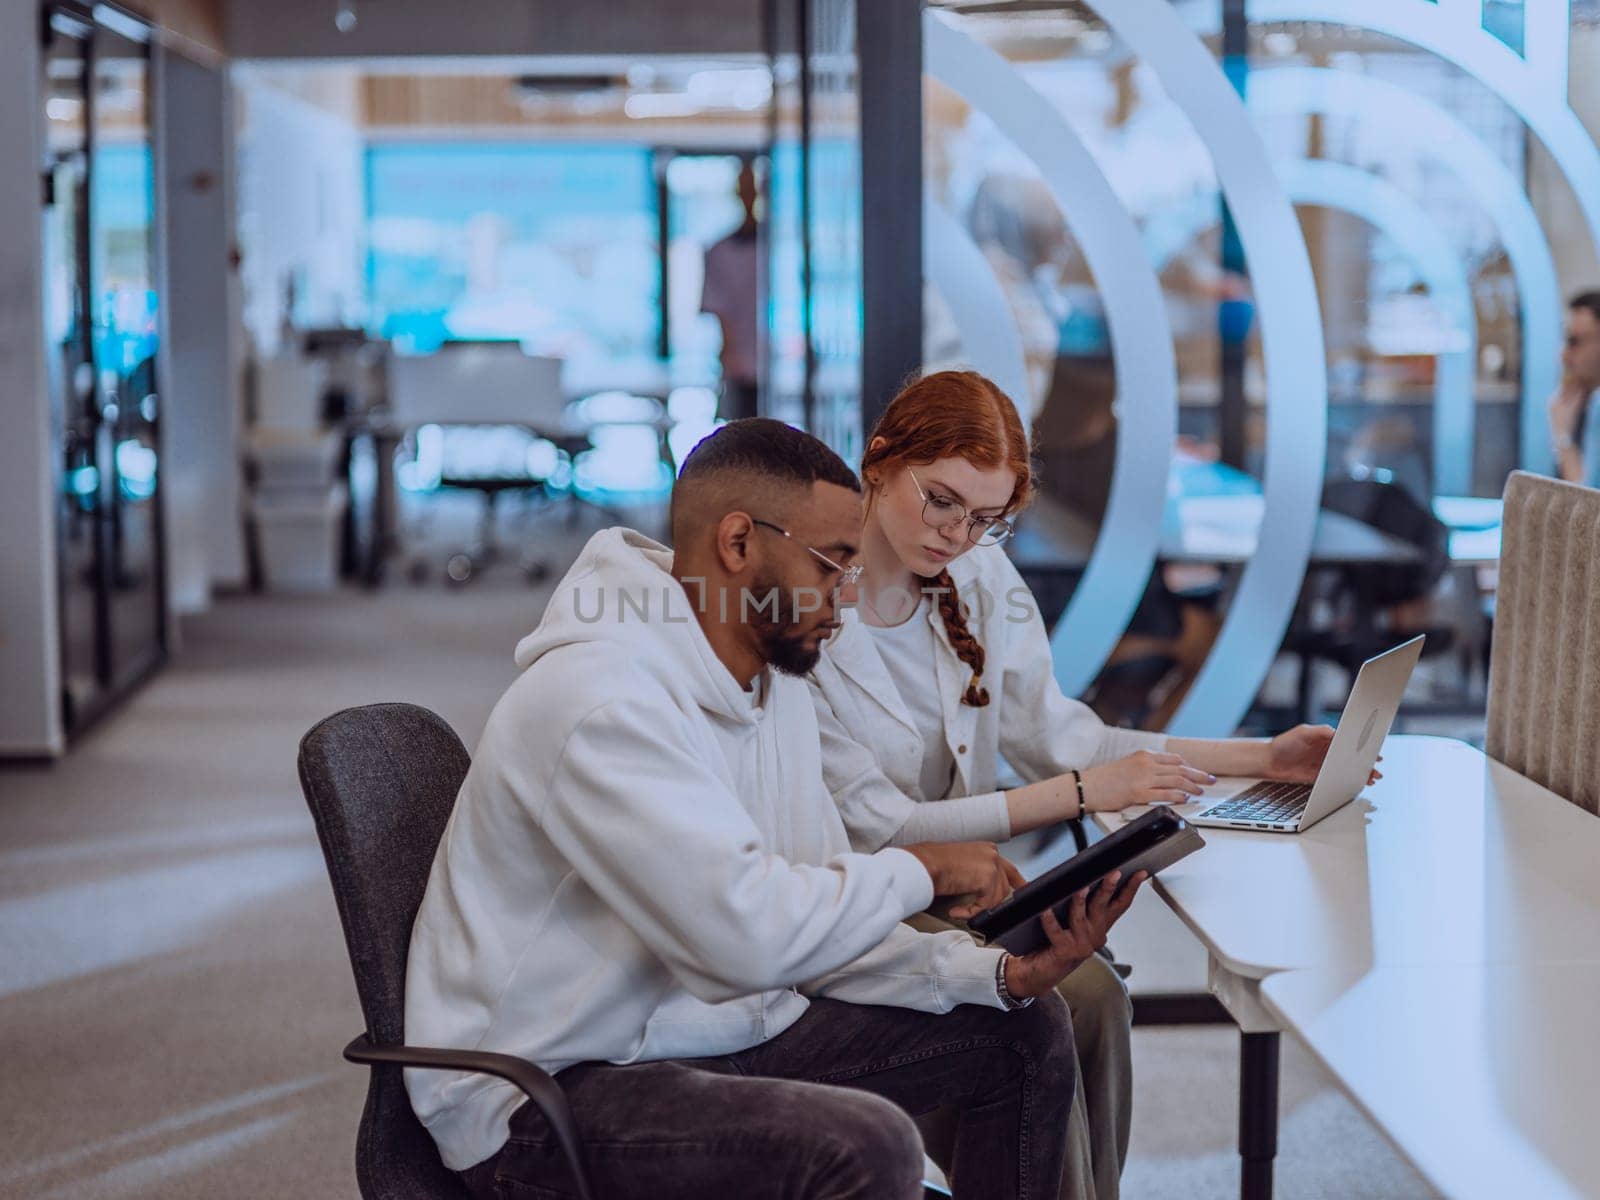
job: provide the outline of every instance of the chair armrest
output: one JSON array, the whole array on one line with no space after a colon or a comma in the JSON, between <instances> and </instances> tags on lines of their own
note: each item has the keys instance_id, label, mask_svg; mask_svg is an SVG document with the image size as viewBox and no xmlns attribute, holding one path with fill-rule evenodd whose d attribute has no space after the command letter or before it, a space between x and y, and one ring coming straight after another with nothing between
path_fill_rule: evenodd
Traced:
<instances>
[{"instance_id":1,"label":"chair armrest","mask_svg":"<svg viewBox=\"0 0 1600 1200\"><path fill-rule=\"evenodd\" d=\"M553 1077L531 1062L511 1055L480 1051L399 1046L373 1046L365 1033L350 1041L342 1055L350 1062L372 1066L381 1065L429 1069L449 1069L490 1074L506 1080L522 1091L545 1118L566 1159L581 1200L593 1200L579 1136L563 1091Z\"/></svg>"}]
</instances>

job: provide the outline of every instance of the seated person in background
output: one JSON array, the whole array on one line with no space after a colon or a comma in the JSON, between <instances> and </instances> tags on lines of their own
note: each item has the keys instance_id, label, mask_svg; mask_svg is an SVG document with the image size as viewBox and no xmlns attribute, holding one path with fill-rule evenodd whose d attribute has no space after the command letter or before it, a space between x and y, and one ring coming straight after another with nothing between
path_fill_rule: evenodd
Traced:
<instances>
[{"instance_id":1,"label":"seated person in background","mask_svg":"<svg viewBox=\"0 0 1600 1200\"><path fill-rule=\"evenodd\" d=\"M837 589L852 590L862 505L854 474L821 443L778 422L752 418L719 429L689 455L672 497L673 552L623 528L597 533L557 589L538 628L516 648L522 673L493 710L439 849L412 937L406 996L407 1037L420 1043L513 1053L556 1073L574 1113L600 1196L920 1198L921 1143L910 1116L946 1105L957 1113L954 1191L967 1199L1056 1195L1074 1072L1069 1011L1051 989L1098 948L1142 881L1075 899L1066 928L1048 921L1051 945L1025 958L978 946L963 932L920 933L901 923L940 895L977 895L958 914L999 900L1019 878L990 845L920 846L855 854L823 782L816 721L803 676L836 623ZM410 1100L444 1158L476 1196L521 1184L558 1187L564 1174L542 1119L509 1084L486 1075L407 1071Z\"/></svg>"},{"instance_id":2,"label":"seated person in background","mask_svg":"<svg viewBox=\"0 0 1600 1200\"><path fill-rule=\"evenodd\" d=\"M1303 725L1269 741L1168 739L1165 735L1107 727L1085 704L1064 695L1054 679L1050 642L1032 594L1000 545L1011 532L1007 519L1026 506L1034 485L1027 444L1015 404L993 382L973 372L944 371L911 383L889 404L869 440L861 468L867 496L859 538L865 575L837 634L827 642L811 679L821 735L824 775L858 852L909 843L1004 839L1066 819L1148 803L1186 801L1217 775L1252 775L1308 782L1316 776L1334 731ZM1093 955L1067 977L1060 989L1072 1012L1084 1103L1073 1105L1065 1195L1115 1198L1127 1150L1131 1112L1131 1007L1125 986L1106 960ZM996 790L1002 759L1028 783L1007 791ZM927 1128L930 1155L941 1159L940 1131Z\"/></svg>"},{"instance_id":3,"label":"seated person in background","mask_svg":"<svg viewBox=\"0 0 1600 1200\"><path fill-rule=\"evenodd\" d=\"M1600 290L1576 294L1569 303L1562 362L1562 383L1548 405L1552 443L1559 479L1600 488Z\"/></svg>"}]
</instances>

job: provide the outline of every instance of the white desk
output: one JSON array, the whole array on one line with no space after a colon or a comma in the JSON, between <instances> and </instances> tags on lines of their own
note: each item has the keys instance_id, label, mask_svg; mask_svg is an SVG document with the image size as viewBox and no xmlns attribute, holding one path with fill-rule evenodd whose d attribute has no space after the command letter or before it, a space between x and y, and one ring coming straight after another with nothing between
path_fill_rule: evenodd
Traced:
<instances>
[{"instance_id":1,"label":"white desk","mask_svg":"<svg viewBox=\"0 0 1600 1200\"><path fill-rule=\"evenodd\" d=\"M1505 998L1525 994L1516 973L1528 969L1561 979L1561 968L1581 965L1600 974L1600 820L1461 743L1432 737L1397 736L1385 745L1382 781L1363 796L1299 836L1205 828L1206 847L1158 877L1152 885L1205 946L1210 959L1210 987L1242 1030L1241 1140L1246 1196L1270 1196L1275 1137L1277 1034L1286 1027L1302 1035L1426 1174L1451 1154L1451 1139L1434 1139L1443 1127L1403 1116L1406 1095L1424 1118L1432 1081L1426 1072L1392 1095L1383 1061L1363 1058L1355 1044L1364 1034L1419 1069L1447 1058L1482 1057ZM1579 1037L1584 1025L1600 1023L1594 990L1587 987L1524 1008L1523 1023L1550 1021ZM1472 980L1483 1011L1425 1019L1464 980ZM1496 1123L1493 1093L1480 1087L1477 1100L1457 1096L1483 1126ZM1560 1068L1534 1054L1528 1065L1550 1088L1561 1088ZM1516 1084L1521 1113L1543 1114L1543 1100L1525 1095L1532 1073ZM1357 1004L1371 1029L1345 1022L1345 1003ZM1371 978L1353 990L1358 1000L1341 999L1341 988ZM1510 1048L1532 1034L1507 1031ZM1545 1195L1527 1188L1483 1194ZM1517 1114L1503 1114L1508 1131L1518 1129ZM1568 1146L1557 1139L1545 1159ZM1600 1079L1584 1065L1579 1078Z\"/></svg>"},{"instance_id":2,"label":"white desk","mask_svg":"<svg viewBox=\"0 0 1600 1200\"><path fill-rule=\"evenodd\" d=\"M1600 820L1462 743L1442 738L1399 735L1389 738L1380 768L1386 777L1354 802L1298 836L1203 828L1206 848L1163 873L1153 885L1227 971L1254 980L1282 970L1309 967L1360 970L1374 964L1600 960Z\"/></svg>"},{"instance_id":3,"label":"white desk","mask_svg":"<svg viewBox=\"0 0 1600 1200\"><path fill-rule=\"evenodd\" d=\"M1546 1200L1600 1196L1600 1147L1595 1106L1600 1096L1600 1038L1596 1034L1600 963L1554 962L1531 964L1463 964L1380 967L1355 975L1326 970L1284 972L1266 980L1261 989L1265 1005L1310 1048L1362 1108L1435 1187L1454 1200L1536 1197Z\"/></svg>"}]
</instances>

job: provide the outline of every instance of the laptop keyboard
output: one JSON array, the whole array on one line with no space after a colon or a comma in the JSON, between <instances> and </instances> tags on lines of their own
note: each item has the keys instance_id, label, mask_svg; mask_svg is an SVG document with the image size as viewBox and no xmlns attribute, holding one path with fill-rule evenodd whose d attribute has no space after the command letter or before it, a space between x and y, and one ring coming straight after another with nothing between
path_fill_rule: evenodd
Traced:
<instances>
[{"instance_id":1,"label":"laptop keyboard","mask_svg":"<svg viewBox=\"0 0 1600 1200\"><path fill-rule=\"evenodd\" d=\"M1297 821L1310 798L1311 785L1266 781L1261 781L1243 792L1205 811L1205 817L1258 822L1289 823Z\"/></svg>"}]
</instances>

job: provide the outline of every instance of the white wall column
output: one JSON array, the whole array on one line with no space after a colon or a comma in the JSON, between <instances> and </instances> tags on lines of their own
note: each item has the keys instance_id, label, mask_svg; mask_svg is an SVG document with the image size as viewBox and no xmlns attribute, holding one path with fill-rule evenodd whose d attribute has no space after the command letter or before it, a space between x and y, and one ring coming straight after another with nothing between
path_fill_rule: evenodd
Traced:
<instances>
[{"instance_id":1,"label":"white wall column","mask_svg":"<svg viewBox=\"0 0 1600 1200\"><path fill-rule=\"evenodd\" d=\"M7 165L0 178L0 332L0 512L0 755L57 754L63 747L60 695L53 458L44 343L42 265L42 132L39 19L34 3L0 4L0 161Z\"/></svg>"},{"instance_id":2,"label":"white wall column","mask_svg":"<svg viewBox=\"0 0 1600 1200\"><path fill-rule=\"evenodd\" d=\"M159 92L158 118L162 157L164 276L163 481L167 527L168 600L178 614L206 608L213 588L243 585L246 577L239 457L242 328L239 281L232 263L235 229L232 87L225 66L201 64L167 47L157 48Z\"/></svg>"}]
</instances>

